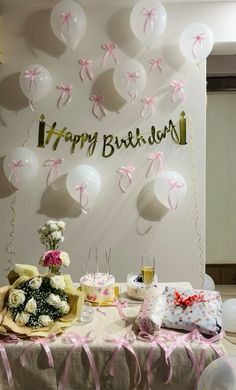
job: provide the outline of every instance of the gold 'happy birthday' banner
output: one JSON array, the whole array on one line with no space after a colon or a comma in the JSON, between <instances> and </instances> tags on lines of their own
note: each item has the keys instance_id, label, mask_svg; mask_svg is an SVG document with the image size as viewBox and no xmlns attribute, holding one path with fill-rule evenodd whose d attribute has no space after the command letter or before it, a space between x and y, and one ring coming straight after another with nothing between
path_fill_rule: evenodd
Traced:
<instances>
[{"instance_id":1,"label":"gold 'happy birthday' banner","mask_svg":"<svg viewBox=\"0 0 236 390\"><path fill-rule=\"evenodd\" d=\"M56 151L60 141L63 140L71 145L70 152L74 153L77 147L82 149L87 146L87 157L92 156L95 150L98 141L102 140L102 156L106 158L111 157L115 151L124 148L126 149L140 147L146 144L152 145L159 144L169 135L175 144L182 145L186 145L186 122L185 113L181 111L179 122L179 130L176 129L176 125L170 119L167 127L166 125L162 130L156 130L154 124L151 128L149 133L142 134L139 128L134 131L129 131L126 137L121 137L111 134L104 134L103 137L99 137L97 131L91 134L86 132L79 134L74 134L65 127L60 130L56 129L57 124L55 121L50 127L49 125L50 130L45 131L46 124L44 115L41 115L39 123L38 138L38 147L44 147L51 142L53 151Z\"/></svg>"}]
</instances>

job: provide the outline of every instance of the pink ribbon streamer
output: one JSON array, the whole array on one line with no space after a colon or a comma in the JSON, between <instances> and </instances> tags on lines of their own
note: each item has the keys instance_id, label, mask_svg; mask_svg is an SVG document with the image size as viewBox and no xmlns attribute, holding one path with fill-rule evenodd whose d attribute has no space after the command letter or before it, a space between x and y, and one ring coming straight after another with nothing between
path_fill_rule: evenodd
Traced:
<instances>
[{"instance_id":1,"label":"pink ribbon streamer","mask_svg":"<svg viewBox=\"0 0 236 390\"><path fill-rule=\"evenodd\" d=\"M155 114L155 109L154 105L156 104L158 100L157 97L146 97L141 99L141 102L144 103L143 107L141 110L140 114L143 118L147 119Z\"/></svg>"},{"instance_id":2,"label":"pink ribbon streamer","mask_svg":"<svg viewBox=\"0 0 236 390\"><path fill-rule=\"evenodd\" d=\"M67 41L64 35L65 32L68 33L70 26L70 22L73 18L73 14L70 12L65 11L61 13L60 18L62 19L61 36L62 40L66 43Z\"/></svg>"},{"instance_id":3,"label":"pink ribbon streamer","mask_svg":"<svg viewBox=\"0 0 236 390\"><path fill-rule=\"evenodd\" d=\"M124 166L119 169L118 168L118 173L120 173L121 174L119 182L119 186L122 192L127 192L128 188L132 185L133 181L133 179L132 175L135 170L135 167L131 165L127 165L129 166ZM127 180L128 178L128 181L126 185L125 182Z\"/></svg>"},{"instance_id":4,"label":"pink ribbon streamer","mask_svg":"<svg viewBox=\"0 0 236 390\"><path fill-rule=\"evenodd\" d=\"M36 337L31 339L32 343L27 347L21 355L20 358L21 366L26 367L28 362L30 359L30 354L32 349L35 345L39 345L42 347L46 354L49 368L53 368L54 366L54 362L50 347L49 348L49 343L54 342L56 339L56 335L52 334L45 338Z\"/></svg>"},{"instance_id":5,"label":"pink ribbon streamer","mask_svg":"<svg viewBox=\"0 0 236 390\"><path fill-rule=\"evenodd\" d=\"M14 335L9 335L0 340L0 353L2 361L6 375L9 388L14 388L14 382L12 372L9 361L4 344L17 343L21 340L16 336Z\"/></svg>"},{"instance_id":6,"label":"pink ribbon streamer","mask_svg":"<svg viewBox=\"0 0 236 390\"><path fill-rule=\"evenodd\" d=\"M134 72L127 72L127 85L126 89L128 94L131 98L131 101L135 100L137 96L137 79L142 76L140 71L136 71Z\"/></svg>"},{"instance_id":7,"label":"pink ribbon streamer","mask_svg":"<svg viewBox=\"0 0 236 390\"><path fill-rule=\"evenodd\" d=\"M51 158L47 160L43 163L44 168L45 167L50 167L49 174L48 172L47 179L47 185L49 185L49 179L52 178L51 185L53 189L57 190L57 186L54 184L55 182L58 178L60 174L60 170L59 167L62 163L64 160L63 158L53 159Z\"/></svg>"},{"instance_id":8,"label":"pink ribbon streamer","mask_svg":"<svg viewBox=\"0 0 236 390\"><path fill-rule=\"evenodd\" d=\"M106 341L112 342L113 344L117 346L117 347L113 352L111 358L109 362L109 372L110 376L114 376L115 366L118 354L121 349L122 348L126 349L131 353L135 360L135 366L134 383L134 387L136 387L141 381L141 370L138 358L136 353L132 345L132 344L136 339L135 335L133 331L129 331L124 337L114 337L110 336L106 338Z\"/></svg>"},{"instance_id":9,"label":"pink ribbon streamer","mask_svg":"<svg viewBox=\"0 0 236 390\"><path fill-rule=\"evenodd\" d=\"M17 160L12 160L9 164L10 171L9 175L8 180L10 183L11 181L12 176L14 180L17 187L19 186L20 182L20 178L19 169L23 167L24 165L23 161L21 160L15 161Z\"/></svg>"},{"instance_id":10,"label":"pink ribbon streamer","mask_svg":"<svg viewBox=\"0 0 236 390\"><path fill-rule=\"evenodd\" d=\"M112 57L112 58L117 65L119 62L114 51L116 48L117 50L117 45L111 42L109 43L105 43L101 45L102 49L106 50L105 51L105 53L102 58L101 62L101 66L104 66L108 57Z\"/></svg>"},{"instance_id":11,"label":"pink ribbon streamer","mask_svg":"<svg viewBox=\"0 0 236 390\"><path fill-rule=\"evenodd\" d=\"M157 10L155 8L151 9L148 9L144 8L141 13L145 16L144 27L143 25L143 30L146 35L147 31L148 24L150 24L151 30L152 32L153 30L154 24L153 19L156 19L157 17Z\"/></svg>"},{"instance_id":12,"label":"pink ribbon streamer","mask_svg":"<svg viewBox=\"0 0 236 390\"><path fill-rule=\"evenodd\" d=\"M73 344L68 353L66 358L64 372L59 382L58 386L58 390L64 390L69 389L69 373L71 364L72 356L74 350L79 347L83 348L87 356L93 376L95 382L95 386L96 390L100 390L100 381L99 376L93 356L93 355L87 343L93 342L95 338L94 336L91 336L91 332L88 332L85 336L81 336L76 333L72 332L66 334L63 339L66 343Z\"/></svg>"},{"instance_id":13,"label":"pink ribbon streamer","mask_svg":"<svg viewBox=\"0 0 236 390\"><path fill-rule=\"evenodd\" d=\"M162 74L163 70L164 59L160 57L158 58L154 58L149 61L150 65L151 63L150 72L151 72L155 69L159 69Z\"/></svg>"},{"instance_id":14,"label":"pink ribbon streamer","mask_svg":"<svg viewBox=\"0 0 236 390\"><path fill-rule=\"evenodd\" d=\"M107 115L107 113L102 103L103 103L104 100L104 96L100 95L93 95L89 98L93 103L92 112L95 117L100 120L103 118L101 117L106 117Z\"/></svg>"},{"instance_id":15,"label":"pink ribbon streamer","mask_svg":"<svg viewBox=\"0 0 236 390\"><path fill-rule=\"evenodd\" d=\"M130 320L129 319L129 317L124 313L123 308L127 307L127 302L122 302L118 300L116 300L115 302L114 300L114 305L115 305L121 318L126 321Z\"/></svg>"},{"instance_id":16,"label":"pink ribbon streamer","mask_svg":"<svg viewBox=\"0 0 236 390\"><path fill-rule=\"evenodd\" d=\"M195 52L196 46L197 45L199 45L202 50L203 44L203 40L206 39L205 34L206 33L195 33L194 35L193 33L192 39L193 37L194 41L192 45L192 54L195 59L197 59L197 56Z\"/></svg>"},{"instance_id":17,"label":"pink ribbon streamer","mask_svg":"<svg viewBox=\"0 0 236 390\"><path fill-rule=\"evenodd\" d=\"M172 102L175 103L176 101L176 94L179 93L180 93L181 101L184 101L185 97L184 86L185 84L183 80L177 81L178 80L174 80L170 82L170 86L172 87L171 98Z\"/></svg>"},{"instance_id":18,"label":"pink ribbon streamer","mask_svg":"<svg viewBox=\"0 0 236 390\"><path fill-rule=\"evenodd\" d=\"M177 207L178 207L179 201L177 190L185 186L185 183L182 182L182 183L177 180L168 180L167 182L169 186L168 201L169 206L172 211L176 211ZM172 196L173 191L175 191L177 196L176 202L175 205L173 205Z\"/></svg>"},{"instance_id":19,"label":"pink ribbon streamer","mask_svg":"<svg viewBox=\"0 0 236 390\"><path fill-rule=\"evenodd\" d=\"M88 59L80 59L79 62L80 66L81 64L81 69L79 73L81 81L83 82L84 78L84 73L85 73L90 81L93 81L93 74L90 72L89 67L92 63L92 60Z\"/></svg>"},{"instance_id":20,"label":"pink ribbon streamer","mask_svg":"<svg viewBox=\"0 0 236 390\"><path fill-rule=\"evenodd\" d=\"M37 79L41 72L38 67L35 67L35 68L27 70L24 71L25 78L28 79L29 79L29 93L31 90L33 86L36 92L37 88ZM33 101L29 100L29 104L32 111L34 111L33 105L34 103Z\"/></svg>"},{"instance_id":21,"label":"pink ribbon streamer","mask_svg":"<svg viewBox=\"0 0 236 390\"><path fill-rule=\"evenodd\" d=\"M164 156L163 152L153 152L149 154L148 159L152 161L151 162L147 171L146 176L147 177L149 177L147 176L155 171L156 175L157 174L162 170L163 162L163 156Z\"/></svg>"},{"instance_id":22,"label":"pink ribbon streamer","mask_svg":"<svg viewBox=\"0 0 236 390\"><path fill-rule=\"evenodd\" d=\"M63 85L65 84L60 84L56 86L56 90L57 89L61 92L57 102L57 107L60 108L61 101L64 106L68 103L70 103L72 98L71 94L73 87L71 84Z\"/></svg>"},{"instance_id":23,"label":"pink ribbon streamer","mask_svg":"<svg viewBox=\"0 0 236 390\"><path fill-rule=\"evenodd\" d=\"M81 183L81 184L75 186L74 190L80 192L80 198L79 202L80 202L81 211L85 214L87 214L86 208L88 203L88 196L87 187L85 183Z\"/></svg>"}]
</instances>

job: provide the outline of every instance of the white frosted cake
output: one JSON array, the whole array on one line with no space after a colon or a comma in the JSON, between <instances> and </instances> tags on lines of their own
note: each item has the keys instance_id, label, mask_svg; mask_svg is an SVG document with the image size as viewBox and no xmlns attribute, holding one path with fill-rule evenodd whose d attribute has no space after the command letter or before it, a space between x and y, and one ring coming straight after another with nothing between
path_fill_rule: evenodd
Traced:
<instances>
[{"instance_id":1,"label":"white frosted cake","mask_svg":"<svg viewBox=\"0 0 236 390\"><path fill-rule=\"evenodd\" d=\"M89 273L80 278L81 290L85 292L85 300L96 303L100 303L110 301L112 301L114 297L114 292L115 280L114 276L107 273L95 272L97 273Z\"/></svg>"},{"instance_id":2,"label":"white frosted cake","mask_svg":"<svg viewBox=\"0 0 236 390\"><path fill-rule=\"evenodd\" d=\"M130 298L138 300L142 300L145 298L146 294L146 288L143 282L142 281L142 276L138 274L132 273L127 275L127 294ZM156 287L157 283L157 276L155 273L154 278L154 279L150 287Z\"/></svg>"}]
</instances>

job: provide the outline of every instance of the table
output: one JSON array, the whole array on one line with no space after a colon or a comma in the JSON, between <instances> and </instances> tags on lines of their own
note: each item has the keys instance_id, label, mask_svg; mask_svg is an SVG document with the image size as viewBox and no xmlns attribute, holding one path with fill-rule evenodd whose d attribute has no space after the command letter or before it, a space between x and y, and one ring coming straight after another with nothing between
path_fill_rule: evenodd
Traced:
<instances>
[{"instance_id":1,"label":"table","mask_svg":"<svg viewBox=\"0 0 236 390\"><path fill-rule=\"evenodd\" d=\"M103 307L95 309L95 318L91 323L83 324L78 321L65 333L54 341L49 343L54 362L54 367L49 368L47 356L41 344L33 343L29 341L21 341L17 343L4 344L12 371L16 390L86 390L95 389L94 380L86 352L81 346L77 346L74 338L73 344L63 341L63 337L73 332L76 335L84 336L91 332L90 337L94 336L94 341L87 344L93 356L96 369L99 375L102 390L126 390L134 388L135 356L126 348L120 347L113 366L114 372L114 377L110 376L108 371L109 363L113 354L117 347L110 341L106 341L107 338L123 338L132 330L133 321L139 310L140 304L124 308L125 314L129 317L129 321L122 320L116 307ZM196 377L184 345L180 343L171 356L171 361L173 370L172 381L168 384L164 385L168 372L163 350L157 345L154 349L152 372L152 390L188 390L194 388ZM135 340L131 345L139 361L142 379L136 389L143 390L148 389L147 375L145 363L151 344L140 340ZM0 390L9 390L9 386L6 381L6 376L1 363ZM210 346L206 352L206 365L218 356ZM195 356L199 360L203 346L193 342L192 349ZM63 385L60 381L65 370L66 358L68 363L68 382ZM159 284L160 292L166 284ZM189 287L191 285L182 283L181 286ZM71 349L71 354L68 359L68 353ZM19 360L23 355L24 361ZM220 341L217 346L221 347ZM120 285L124 289L125 285ZM71 347L74 347L73 353ZM61 386L57 387L59 382Z\"/></svg>"}]
</instances>

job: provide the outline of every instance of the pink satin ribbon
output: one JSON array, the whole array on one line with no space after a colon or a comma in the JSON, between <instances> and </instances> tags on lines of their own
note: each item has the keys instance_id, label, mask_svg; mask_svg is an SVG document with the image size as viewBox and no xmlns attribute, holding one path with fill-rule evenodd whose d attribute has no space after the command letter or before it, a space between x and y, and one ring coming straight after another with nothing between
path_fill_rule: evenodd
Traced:
<instances>
[{"instance_id":1,"label":"pink satin ribbon","mask_svg":"<svg viewBox=\"0 0 236 390\"><path fill-rule=\"evenodd\" d=\"M34 345L40 345L46 353L49 368L53 368L54 366L54 362L53 358L49 344L55 341L57 337L53 334L52 334L47 337L43 338L37 337L32 337L31 339L32 343L27 347L21 355L20 358L21 365L24 367L27 367L27 365L30 359L31 350L36 346Z\"/></svg>"},{"instance_id":2,"label":"pink satin ribbon","mask_svg":"<svg viewBox=\"0 0 236 390\"><path fill-rule=\"evenodd\" d=\"M81 81L85 80L84 79L84 74L85 72L89 80L93 81L93 74L90 72L89 67L92 64L92 60L86 59L80 59L79 62L80 66L81 64L81 69L79 73Z\"/></svg>"},{"instance_id":3,"label":"pink satin ribbon","mask_svg":"<svg viewBox=\"0 0 236 390\"><path fill-rule=\"evenodd\" d=\"M143 108L142 108L140 113L141 117L145 118L147 119L155 114L155 108L154 106L157 102L157 97L146 97L141 99L141 102L144 103Z\"/></svg>"},{"instance_id":4,"label":"pink satin ribbon","mask_svg":"<svg viewBox=\"0 0 236 390\"><path fill-rule=\"evenodd\" d=\"M68 103L70 103L72 98L71 95L73 87L71 84L63 85L65 84L59 84L61 85L57 85L56 88L57 89L61 92L57 102L57 107L60 108L60 104L61 102L64 106Z\"/></svg>"},{"instance_id":5,"label":"pink satin ribbon","mask_svg":"<svg viewBox=\"0 0 236 390\"><path fill-rule=\"evenodd\" d=\"M132 99L131 98L132 102L137 96L137 88L136 83L138 78L141 77L141 73L140 71L136 71L134 72L127 72L127 84L126 89L128 94Z\"/></svg>"},{"instance_id":6,"label":"pink satin ribbon","mask_svg":"<svg viewBox=\"0 0 236 390\"><path fill-rule=\"evenodd\" d=\"M38 67L35 68L27 70L24 71L25 78L28 79L29 79L29 92L30 92L33 86L36 91L37 89L37 79L41 72ZM33 105L34 103L33 101L29 100L29 104L32 111L34 111Z\"/></svg>"},{"instance_id":7,"label":"pink satin ribbon","mask_svg":"<svg viewBox=\"0 0 236 390\"><path fill-rule=\"evenodd\" d=\"M9 361L4 344L17 343L21 340L16 336L14 335L9 335L0 340L0 353L2 361L6 375L9 388L14 388L14 382L12 372Z\"/></svg>"},{"instance_id":8,"label":"pink satin ribbon","mask_svg":"<svg viewBox=\"0 0 236 390\"><path fill-rule=\"evenodd\" d=\"M119 186L122 192L127 192L128 188L132 185L133 181L133 179L132 175L135 170L135 167L131 165L127 165L129 166L124 166L119 169L118 168L118 173L122 174L121 175L119 182ZM128 182L125 186L125 182L127 178L128 180Z\"/></svg>"},{"instance_id":9,"label":"pink satin ribbon","mask_svg":"<svg viewBox=\"0 0 236 390\"><path fill-rule=\"evenodd\" d=\"M159 69L162 74L163 70L163 67L162 67L164 63L164 59L160 57L158 58L154 58L149 61L150 65L151 63L150 72L151 72L155 69Z\"/></svg>"},{"instance_id":10,"label":"pink satin ribbon","mask_svg":"<svg viewBox=\"0 0 236 390\"><path fill-rule=\"evenodd\" d=\"M120 316L123 320L128 321L129 319L129 317L124 313L123 308L126 308L127 306L127 302L120 302L119 300L115 300L114 303L114 304L116 307Z\"/></svg>"},{"instance_id":11,"label":"pink satin ribbon","mask_svg":"<svg viewBox=\"0 0 236 390\"><path fill-rule=\"evenodd\" d=\"M100 120L103 118L101 117L106 117L107 115L107 113L103 105L104 97L105 96L99 95L93 95L89 98L93 103L92 112L95 117Z\"/></svg>"},{"instance_id":12,"label":"pink satin ribbon","mask_svg":"<svg viewBox=\"0 0 236 390\"><path fill-rule=\"evenodd\" d=\"M177 207L178 207L179 201L178 194L176 190L185 186L185 184L180 182L177 180L168 180L169 189L168 198L168 203L172 211L176 211ZM171 194L172 194L174 190L175 190L177 197L175 205L173 205L172 197Z\"/></svg>"},{"instance_id":13,"label":"pink satin ribbon","mask_svg":"<svg viewBox=\"0 0 236 390\"><path fill-rule=\"evenodd\" d=\"M70 22L73 18L73 14L70 12L65 11L61 13L60 18L62 19L61 36L63 41L66 42L68 42L67 41L64 35L64 31L66 28L66 32L68 33L70 26Z\"/></svg>"},{"instance_id":14,"label":"pink satin ribbon","mask_svg":"<svg viewBox=\"0 0 236 390\"><path fill-rule=\"evenodd\" d=\"M95 389L100 390L100 381L99 376L94 359L93 355L88 345L90 343L94 341L95 337L91 336L91 332L88 332L85 336L81 336L77 333L72 332L66 334L63 338L64 341L72 345L68 353L66 358L64 372L59 382L58 386L58 390L66 390L70 388L69 383L69 375L72 357L74 350L79 347L83 348L88 358L88 359L94 380L95 384Z\"/></svg>"},{"instance_id":15,"label":"pink satin ribbon","mask_svg":"<svg viewBox=\"0 0 236 390\"><path fill-rule=\"evenodd\" d=\"M88 204L88 196L87 187L85 183L81 183L81 184L75 186L74 190L80 192L80 198L79 202L80 202L81 211L85 214L87 214L86 208Z\"/></svg>"},{"instance_id":16,"label":"pink satin ribbon","mask_svg":"<svg viewBox=\"0 0 236 390\"><path fill-rule=\"evenodd\" d=\"M110 376L114 376L115 366L115 365L119 351L123 348L128 350L131 353L135 360L135 364L134 383L134 387L136 387L141 381L141 370L138 358L136 353L132 345L132 344L136 339L135 335L133 331L129 331L124 337L116 337L110 336L106 338L106 341L108 341L112 343L118 347L113 351L111 358L109 362L109 372Z\"/></svg>"},{"instance_id":17,"label":"pink satin ribbon","mask_svg":"<svg viewBox=\"0 0 236 390\"><path fill-rule=\"evenodd\" d=\"M56 190L57 188L56 184L55 186L55 182L58 178L60 173L59 165L60 166L64 160L63 158L53 159L51 158L47 160L43 163L44 168L45 167L50 167L49 174L48 172L47 179L47 185L49 185L49 179L52 178L52 180L51 184L52 188Z\"/></svg>"},{"instance_id":18,"label":"pink satin ribbon","mask_svg":"<svg viewBox=\"0 0 236 390\"><path fill-rule=\"evenodd\" d=\"M203 44L203 40L206 39L205 34L206 33L195 33L194 35L193 33L192 39L193 37L194 41L192 45L192 54L195 59L197 59L197 56L195 52L196 46L198 44L202 50Z\"/></svg>"},{"instance_id":19,"label":"pink satin ribbon","mask_svg":"<svg viewBox=\"0 0 236 390\"><path fill-rule=\"evenodd\" d=\"M11 180L12 176L14 180L17 187L18 187L20 183L20 179L19 168L21 168L25 165L24 164L22 160L15 161L17 160L12 160L9 164L10 171L8 179L9 182L11 182Z\"/></svg>"},{"instance_id":20,"label":"pink satin ribbon","mask_svg":"<svg viewBox=\"0 0 236 390\"><path fill-rule=\"evenodd\" d=\"M152 31L153 31L154 24L153 19L156 19L157 15L157 10L155 8L151 9L147 9L145 7L142 11L142 15L146 16L145 17L144 25L143 29L144 33L147 33L147 28L149 23Z\"/></svg>"},{"instance_id":21,"label":"pink satin ribbon","mask_svg":"<svg viewBox=\"0 0 236 390\"><path fill-rule=\"evenodd\" d=\"M156 175L157 174L162 170L163 162L163 158L164 154L161 152L153 152L149 154L148 159L152 161L151 162L147 171L146 176L147 177L149 177L147 176L155 171Z\"/></svg>"},{"instance_id":22,"label":"pink satin ribbon","mask_svg":"<svg viewBox=\"0 0 236 390\"><path fill-rule=\"evenodd\" d=\"M106 50L105 51L105 53L103 57L102 58L101 62L101 66L104 66L108 57L112 57L112 58L117 65L119 62L114 51L116 48L117 50L117 45L111 42L112 43L105 43L101 45L102 49Z\"/></svg>"},{"instance_id":23,"label":"pink satin ribbon","mask_svg":"<svg viewBox=\"0 0 236 390\"><path fill-rule=\"evenodd\" d=\"M176 94L179 93L180 93L181 101L184 101L185 97L184 86L185 84L183 80L177 81L178 80L174 80L170 82L170 86L172 87L171 98L172 102L175 103L176 101Z\"/></svg>"}]
</instances>

